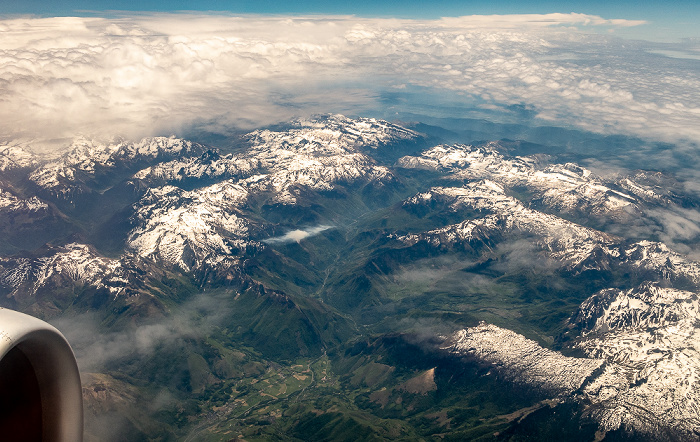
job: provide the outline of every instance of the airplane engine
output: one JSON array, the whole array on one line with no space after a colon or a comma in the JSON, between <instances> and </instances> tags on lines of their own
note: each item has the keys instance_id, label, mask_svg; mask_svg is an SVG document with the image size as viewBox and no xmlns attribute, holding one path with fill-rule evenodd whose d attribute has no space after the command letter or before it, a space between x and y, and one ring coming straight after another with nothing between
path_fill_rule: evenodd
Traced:
<instances>
[{"instance_id":1,"label":"airplane engine","mask_svg":"<svg viewBox=\"0 0 700 442\"><path fill-rule=\"evenodd\" d=\"M0 308L0 439L11 441L50 441L71 442L82 441L83 425L82 393L79 373L75 357L69 344L59 331L45 322L33 317L11 310Z\"/></svg>"}]
</instances>

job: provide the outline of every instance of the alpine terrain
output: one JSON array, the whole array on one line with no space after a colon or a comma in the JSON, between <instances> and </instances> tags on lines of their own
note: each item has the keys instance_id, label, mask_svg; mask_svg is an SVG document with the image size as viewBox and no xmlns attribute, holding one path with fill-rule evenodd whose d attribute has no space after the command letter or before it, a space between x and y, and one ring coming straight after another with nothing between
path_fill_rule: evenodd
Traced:
<instances>
[{"instance_id":1,"label":"alpine terrain","mask_svg":"<svg viewBox=\"0 0 700 442\"><path fill-rule=\"evenodd\" d=\"M29 142L0 145L0 304L52 322L73 344L82 374L87 440L483 440L700 441L700 264L691 252L697 237L668 241L669 219L700 207L700 197L671 170L658 169L652 161L613 171L596 166L621 154L613 149L574 152L556 141L473 140L463 133L418 123L394 123L375 119L322 114L211 142L162 137L108 142L79 138L60 157L48 158L34 152Z\"/></svg>"}]
</instances>

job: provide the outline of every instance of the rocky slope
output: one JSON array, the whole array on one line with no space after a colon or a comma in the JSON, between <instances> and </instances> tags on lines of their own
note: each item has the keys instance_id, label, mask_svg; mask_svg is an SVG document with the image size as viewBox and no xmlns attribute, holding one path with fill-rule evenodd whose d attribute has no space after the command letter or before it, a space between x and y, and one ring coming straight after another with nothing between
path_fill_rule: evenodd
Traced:
<instances>
[{"instance_id":1,"label":"rocky slope","mask_svg":"<svg viewBox=\"0 0 700 442\"><path fill-rule=\"evenodd\" d=\"M128 248L140 256L151 258L170 267L178 267L185 272L206 265L211 267L232 265L250 244L260 245L248 240L250 223L241 212L249 193L248 189L239 184L225 182L192 191L187 191L171 186L152 189L137 203L132 220L136 227L129 233Z\"/></svg>"},{"instance_id":2,"label":"rocky slope","mask_svg":"<svg viewBox=\"0 0 700 442\"><path fill-rule=\"evenodd\" d=\"M548 391L563 400L575 399L585 405L587 412L599 421L604 432L624 427L652 440L679 439L691 440L700 436L700 385L697 380L700 369L700 356L697 349L700 306L697 294L648 283L630 290L607 289L593 295L583 303L571 320L571 326L581 331L581 337L572 346L582 350L588 358L574 358L543 348L539 344L511 331L487 324L459 331L447 339L444 349L458 354L471 355L491 364L513 382L522 383Z\"/></svg>"},{"instance_id":3,"label":"rocky slope","mask_svg":"<svg viewBox=\"0 0 700 442\"><path fill-rule=\"evenodd\" d=\"M140 305L149 303L155 294L146 287L150 279L162 276L162 272L145 262L125 254L119 259L112 259L101 256L88 244L70 243L59 247L45 247L32 253L21 253L10 257L0 258L0 291L13 308L26 310L35 315L46 318L54 316L72 305L82 308L99 308L108 305Z\"/></svg>"}]
</instances>

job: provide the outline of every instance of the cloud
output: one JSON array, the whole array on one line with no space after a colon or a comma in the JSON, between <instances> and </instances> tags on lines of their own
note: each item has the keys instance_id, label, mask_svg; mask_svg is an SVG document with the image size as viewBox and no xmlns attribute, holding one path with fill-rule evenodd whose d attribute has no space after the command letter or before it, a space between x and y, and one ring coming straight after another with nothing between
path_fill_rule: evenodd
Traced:
<instances>
[{"instance_id":1,"label":"cloud","mask_svg":"<svg viewBox=\"0 0 700 442\"><path fill-rule=\"evenodd\" d=\"M142 358L152 355L157 347L182 345L182 340L205 338L215 327L220 326L231 310L225 306L233 295L229 293L212 294L203 292L184 303L182 307L170 316L152 320L146 323L132 324L113 331L105 331L101 323L103 318L93 311L72 316L65 315L51 321L56 328L61 331L70 343L76 356L80 372L101 372L112 364L134 357Z\"/></svg>"},{"instance_id":2,"label":"cloud","mask_svg":"<svg viewBox=\"0 0 700 442\"><path fill-rule=\"evenodd\" d=\"M297 229L288 232L282 236L274 237L262 241L269 244L285 244L295 242L299 243L302 240L320 233L333 227L332 226L324 225L319 225L321 226L312 227L302 230Z\"/></svg>"},{"instance_id":3,"label":"cloud","mask_svg":"<svg viewBox=\"0 0 700 442\"><path fill-rule=\"evenodd\" d=\"M184 134L196 128L220 133L282 121L294 116L320 112L339 112L352 114L413 111L417 108L440 108L440 102L430 102L447 93L464 108L502 109L505 115L514 106L524 106L541 123L576 127L602 133L620 133L670 141L685 139L700 141L700 73L695 65L651 52L678 48L627 41L587 31L635 26L643 22L576 14L476 16L424 21L346 17L233 16L170 14L114 18L25 18L0 20L4 38L0 42L0 139L35 139L35 147L63 145L77 134L97 137ZM382 100L387 91L416 99L393 102L389 110Z\"/></svg>"},{"instance_id":4,"label":"cloud","mask_svg":"<svg viewBox=\"0 0 700 442\"><path fill-rule=\"evenodd\" d=\"M86 434L102 441L124 440L124 434L131 434L135 432L133 425L122 415L124 404L129 404L141 418L140 422L157 421L162 418L159 413L180 405L177 393L162 383L155 389L153 384L148 388L133 388L137 382L126 388L121 387L121 377L117 376L118 380L107 381L107 391L99 392L105 388L100 380L102 375L97 375L97 383L93 384L92 377L87 373L104 373L111 375L117 372L124 374L131 370L141 370L145 366L154 371L153 364L174 364L172 360L157 359L157 350L188 352L188 343L205 339L218 327L227 325L225 319L232 314L232 303L236 293L228 291L200 292L173 310L168 316L127 323L105 329L103 316L96 312L89 312L78 314L66 314L51 320L52 325L62 332L71 345L76 357L84 386L91 388L100 387L95 390L96 395L86 401L85 424ZM143 377L149 374L140 373Z\"/></svg>"},{"instance_id":5,"label":"cloud","mask_svg":"<svg viewBox=\"0 0 700 442\"><path fill-rule=\"evenodd\" d=\"M548 14L524 14L502 15L484 15L460 17L453 17L443 18L439 21L444 25L453 27L457 26L461 28L478 27L489 29L501 28L514 29L525 27L545 27L578 25L589 26L600 26L629 27L647 24L645 20L607 19L597 16L578 13L550 13Z\"/></svg>"}]
</instances>

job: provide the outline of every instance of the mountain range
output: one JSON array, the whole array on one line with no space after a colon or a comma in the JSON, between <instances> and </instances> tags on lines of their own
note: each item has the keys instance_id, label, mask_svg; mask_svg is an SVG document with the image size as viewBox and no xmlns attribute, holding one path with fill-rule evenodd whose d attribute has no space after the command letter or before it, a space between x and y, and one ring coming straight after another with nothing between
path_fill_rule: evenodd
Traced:
<instances>
[{"instance_id":1,"label":"mountain range","mask_svg":"<svg viewBox=\"0 0 700 442\"><path fill-rule=\"evenodd\" d=\"M53 322L72 342L83 374L87 440L550 440L562 437L579 440L691 440L700 438L700 355L698 351L700 264L665 241L663 220L700 206L700 200L673 172L649 169L599 174L577 163L571 152L512 140L445 142L438 127L337 115L321 115L264 128L228 140L223 147L171 137L104 142L79 138L59 157L45 158L20 143L0 147L0 304Z\"/></svg>"}]
</instances>

